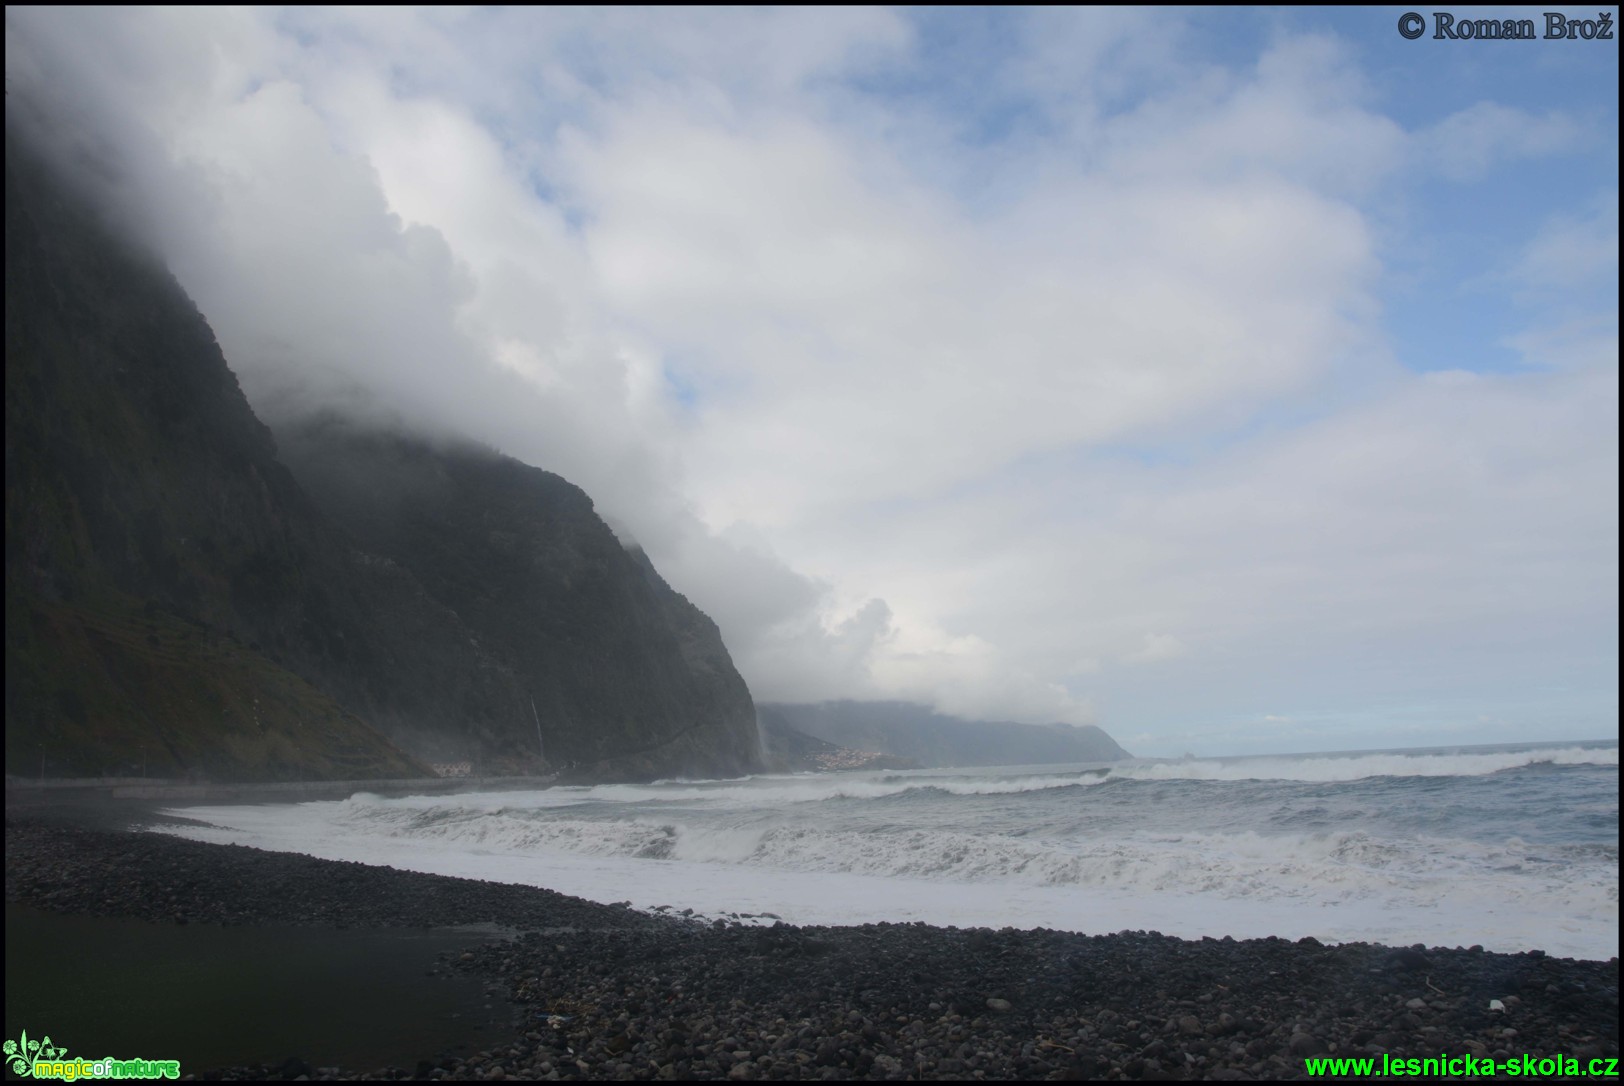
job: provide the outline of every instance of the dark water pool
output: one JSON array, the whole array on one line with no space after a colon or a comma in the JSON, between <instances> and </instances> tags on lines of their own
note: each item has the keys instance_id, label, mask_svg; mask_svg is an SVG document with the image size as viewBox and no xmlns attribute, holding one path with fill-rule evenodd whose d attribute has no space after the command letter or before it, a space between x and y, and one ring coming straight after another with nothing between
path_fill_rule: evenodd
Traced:
<instances>
[{"instance_id":1,"label":"dark water pool","mask_svg":"<svg viewBox=\"0 0 1624 1086\"><path fill-rule=\"evenodd\" d=\"M461 975L424 975L442 952L459 950L494 937L488 932L455 930L347 931L292 927L223 927L157 924L134 920L59 915L8 904L5 911L5 1039L49 1039L71 1058L179 1059L183 1075L236 1064L277 1064L296 1056L313 1067L337 1065L360 1071L395 1065L410 1070L421 1060L468 1054L509 1038L510 1008L499 995L486 994L479 979Z\"/></svg>"}]
</instances>

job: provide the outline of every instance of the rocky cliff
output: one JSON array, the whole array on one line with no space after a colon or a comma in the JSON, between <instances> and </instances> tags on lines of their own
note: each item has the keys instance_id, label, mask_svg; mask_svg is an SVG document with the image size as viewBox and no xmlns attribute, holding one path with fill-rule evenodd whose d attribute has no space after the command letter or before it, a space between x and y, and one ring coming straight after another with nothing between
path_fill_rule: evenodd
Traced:
<instances>
[{"instance_id":1,"label":"rocky cliff","mask_svg":"<svg viewBox=\"0 0 1624 1086\"><path fill-rule=\"evenodd\" d=\"M1027 765L1114 761L1132 757L1098 726L1038 725L989 721L971 721L938 714L919 704L884 701L832 701L815 704L764 704L759 708L763 730L790 729L842 747L881 752L912 760L923 766Z\"/></svg>"},{"instance_id":2,"label":"rocky cliff","mask_svg":"<svg viewBox=\"0 0 1624 1086\"><path fill-rule=\"evenodd\" d=\"M400 487L366 505L344 496L344 473L306 473L322 498L315 501L279 457L275 438L251 411L206 322L164 268L119 235L17 138L8 121L6 167L6 754L11 773L201 775L227 779L426 774L425 761L470 759L489 769L533 770L568 762L595 778L746 771L758 763L753 707L712 623L663 583L644 557L621 548L583 493L555 476L479 451L308 429L302 448L350 454L367 471L389 466Z\"/></svg>"},{"instance_id":3,"label":"rocky cliff","mask_svg":"<svg viewBox=\"0 0 1624 1086\"><path fill-rule=\"evenodd\" d=\"M523 712L507 717L501 736L520 751L543 745L547 760L580 776L734 775L760 768L753 703L711 620L663 581L642 550L621 545L583 491L558 476L476 446L435 444L326 417L277 427L283 458L320 509L370 555L409 570L430 597L453 612L483 648L497 658L525 692Z\"/></svg>"}]
</instances>

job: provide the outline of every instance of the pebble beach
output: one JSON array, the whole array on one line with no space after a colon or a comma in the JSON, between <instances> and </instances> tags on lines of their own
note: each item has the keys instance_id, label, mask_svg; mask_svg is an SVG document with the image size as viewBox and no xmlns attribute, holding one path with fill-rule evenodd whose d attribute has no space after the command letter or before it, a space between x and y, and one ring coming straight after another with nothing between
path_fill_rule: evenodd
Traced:
<instances>
[{"instance_id":1,"label":"pebble beach","mask_svg":"<svg viewBox=\"0 0 1624 1086\"><path fill-rule=\"evenodd\" d=\"M1144 930L1105 934L893 924L795 928L758 915L697 918L597 904L542 889L445 877L114 829L91 820L7 814L6 897L11 904L63 914L132 918L159 925L301 925L356 930L491 924L505 936L441 956L420 980L426 986L472 975L485 986L498 1040L476 1050L378 1067L317 1066L296 1050L275 1062L185 1068L188 1077L207 1079L910 1079L1305 1079L1307 1058L1550 1057L1605 1061L1618 1058L1618 963L1487 952L1475 947L1402 947L1261 939L1183 940ZM18 998L8 973L8 1008Z\"/></svg>"}]
</instances>

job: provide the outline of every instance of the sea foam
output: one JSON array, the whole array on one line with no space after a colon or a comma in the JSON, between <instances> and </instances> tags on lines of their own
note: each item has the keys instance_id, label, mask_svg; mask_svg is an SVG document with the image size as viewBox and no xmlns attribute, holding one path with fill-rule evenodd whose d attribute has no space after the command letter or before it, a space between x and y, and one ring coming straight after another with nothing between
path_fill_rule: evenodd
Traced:
<instances>
[{"instance_id":1,"label":"sea foam","mask_svg":"<svg viewBox=\"0 0 1624 1086\"><path fill-rule=\"evenodd\" d=\"M1145 926L1180 935L1312 935L1326 941L1428 942L1601 957L1618 953L1617 750L1614 746L1141 762L1093 767L942 770L603 786L391 798L359 793L343 801L268 807L191 808L183 813L215 826L174 828L184 835L463 876L536 884L598 900L692 908L706 913L769 912L802 924L919 920L943 924L1045 926L1096 931Z\"/></svg>"}]
</instances>

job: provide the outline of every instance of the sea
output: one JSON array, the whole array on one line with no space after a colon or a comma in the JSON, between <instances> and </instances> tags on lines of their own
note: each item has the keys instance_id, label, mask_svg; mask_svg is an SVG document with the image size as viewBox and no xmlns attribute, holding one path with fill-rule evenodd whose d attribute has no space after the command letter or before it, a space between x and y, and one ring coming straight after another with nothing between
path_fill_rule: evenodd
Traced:
<instances>
[{"instance_id":1,"label":"sea","mask_svg":"<svg viewBox=\"0 0 1624 1086\"><path fill-rule=\"evenodd\" d=\"M1044 928L1091 933L1149 930L1182 937L1278 937L1521 951L1535 948L1563 958L1607 959L1619 953L1619 742L1601 741L1064 765L828 773L391 797L360 793L340 801L172 809L195 823L168 828L181 836L448 875L540 886L606 903L736 922L846 925L886 921L965 927Z\"/></svg>"}]
</instances>

